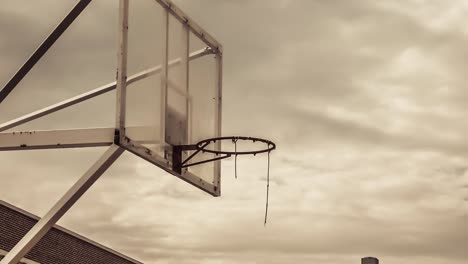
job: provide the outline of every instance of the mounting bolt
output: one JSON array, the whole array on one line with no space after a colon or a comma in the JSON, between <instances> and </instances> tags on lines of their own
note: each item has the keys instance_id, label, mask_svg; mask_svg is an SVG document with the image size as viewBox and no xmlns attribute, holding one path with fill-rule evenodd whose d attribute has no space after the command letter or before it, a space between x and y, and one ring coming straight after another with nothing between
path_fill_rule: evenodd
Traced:
<instances>
[{"instance_id":1,"label":"mounting bolt","mask_svg":"<svg viewBox=\"0 0 468 264\"><path fill-rule=\"evenodd\" d=\"M120 145L120 131L119 129L115 129L114 132L114 144L119 145Z\"/></svg>"}]
</instances>

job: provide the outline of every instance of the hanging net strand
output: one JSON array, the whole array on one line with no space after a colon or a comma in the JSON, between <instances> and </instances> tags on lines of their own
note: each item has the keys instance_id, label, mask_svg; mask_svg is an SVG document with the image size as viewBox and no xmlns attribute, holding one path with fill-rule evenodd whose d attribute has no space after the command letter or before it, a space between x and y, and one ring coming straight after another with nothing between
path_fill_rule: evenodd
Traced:
<instances>
[{"instance_id":1,"label":"hanging net strand","mask_svg":"<svg viewBox=\"0 0 468 264\"><path fill-rule=\"evenodd\" d=\"M267 186L266 199L265 216L264 222L264 226L266 226L268 214L269 198L269 193L270 177L270 152L272 151L268 151L268 158L267 175Z\"/></svg>"},{"instance_id":2,"label":"hanging net strand","mask_svg":"<svg viewBox=\"0 0 468 264\"><path fill-rule=\"evenodd\" d=\"M237 156L242 155L252 155L256 156L257 154L268 153L267 185L264 226L265 224L265 227L268 219L269 201L270 173L270 159L271 151L276 150L276 144L272 141L260 138L255 137L235 136L226 136L222 137L218 137L210 138L200 141L193 145L188 146L192 150L197 150L188 158L190 158L197 154L198 152L207 153L218 155L222 155L223 156L197 162L190 164L185 164L188 159L181 164L185 167L192 166L208 162L217 161L226 158L230 157L234 154L235 162L234 164L235 168L235 179L237 179ZM220 148L208 148L207 146L217 141L231 141L234 145L234 150L224 150ZM245 150L242 144L240 152L237 145L238 141L246 142L250 142L254 144L258 142L266 146L260 149L256 148L249 150Z\"/></svg>"},{"instance_id":3,"label":"hanging net strand","mask_svg":"<svg viewBox=\"0 0 468 264\"><path fill-rule=\"evenodd\" d=\"M235 161L235 179L237 179L237 155L238 157L237 150L237 143L238 139L236 138L234 139L233 139L235 150L235 155L234 159L235 157L234 163Z\"/></svg>"}]
</instances>

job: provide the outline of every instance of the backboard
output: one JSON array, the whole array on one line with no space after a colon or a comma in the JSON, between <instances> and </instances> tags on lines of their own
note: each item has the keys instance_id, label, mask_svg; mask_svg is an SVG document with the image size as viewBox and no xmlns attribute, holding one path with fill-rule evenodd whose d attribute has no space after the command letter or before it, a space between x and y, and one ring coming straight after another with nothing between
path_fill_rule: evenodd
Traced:
<instances>
[{"instance_id":1,"label":"backboard","mask_svg":"<svg viewBox=\"0 0 468 264\"><path fill-rule=\"evenodd\" d=\"M117 73L115 81L78 95L0 124L0 151L97 147L109 146L104 153L27 233L0 262L0 264L17 264L120 156L125 150L129 151L187 182L214 196L220 196L220 160L232 156L268 153L266 223L268 206L270 152L277 147L273 142L260 138L237 136L221 136L222 82L222 47L216 40L168 0L146 0L136 1L120 0L117 49ZM5 131L115 90L116 92L116 110L115 127L101 127L57 130ZM0 91L0 104L5 99L88 5L91 0L79 0L70 11ZM262 143L264 147L242 150L243 143L257 143ZM221 149L221 141L232 142L235 150Z\"/></svg>"},{"instance_id":2,"label":"backboard","mask_svg":"<svg viewBox=\"0 0 468 264\"><path fill-rule=\"evenodd\" d=\"M117 143L129 151L154 164L174 175L215 196L220 196L220 160L186 168L179 172L173 169L173 146L192 145L204 139L221 136L222 54L222 48L220 44L171 2L167 0L145 0L143 1L130 1L129 5L122 7L120 16L121 34L119 41L119 52L117 86L118 101L117 128ZM213 159L216 154L200 153L192 161ZM188 156L189 152L182 155Z\"/></svg>"}]
</instances>

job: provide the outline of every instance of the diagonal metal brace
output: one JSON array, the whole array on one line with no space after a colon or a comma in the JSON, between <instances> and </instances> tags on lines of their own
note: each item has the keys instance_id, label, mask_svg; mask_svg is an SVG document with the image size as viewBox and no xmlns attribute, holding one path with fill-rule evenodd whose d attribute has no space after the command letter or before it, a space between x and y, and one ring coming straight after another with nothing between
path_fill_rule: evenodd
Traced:
<instances>
[{"instance_id":1,"label":"diagonal metal brace","mask_svg":"<svg viewBox=\"0 0 468 264\"><path fill-rule=\"evenodd\" d=\"M0 132L10 129L28 122L50 114L69 107L106 93L107 93L116 89L116 81L105 85L63 101L38 110L2 124L0 124ZM143 71L128 77L127 81L127 85L131 84L138 81L161 72L161 65L159 65ZM194 60L209 54L211 54L211 51L207 49L201 49L190 54L189 60ZM173 66L177 65L181 63L181 58L172 60L169 64L169 66Z\"/></svg>"},{"instance_id":2,"label":"diagonal metal brace","mask_svg":"<svg viewBox=\"0 0 468 264\"><path fill-rule=\"evenodd\" d=\"M46 215L39 220L28 232L9 252L0 262L0 264L17 264L40 240L54 225L81 197L100 177L114 162L119 156L123 153L124 149L112 144L108 149L101 157L98 161L95 162L88 170L62 197L49 211Z\"/></svg>"},{"instance_id":3,"label":"diagonal metal brace","mask_svg":"<svg viewBox=\"0 0 468 264\"><path fill-rule=\"evenodd\" d=\"M195 156L200 152L203 152L206 147L211 143L207 142L202 145L203 146L198 147L197 145L184 145L174 146L173 149L173 155L172 160L173 170L180 174L182 173L182 168L186 168L192 166L194 166L210 162L227 158L231 156L230 154L214 158L188 164L187 163ZM196 150L196 151L183 161L182 160L182 155L183 151L194 151L192 150Z\"/></svg>"},{"instance_id":4,"label":"diagonal metal brace","mask_svg":"<svg viewBox=\"0 0 468 264\"><path fill-rule=\"evenodd\" d=\"M92 0L80 0L75 6L68 14L57 26L52 32L37 49L29 58L25 63L16 73L4 87L0 92L0 103L12 92L17 85L28 73L34 66L50 48L67 29L89 4Z\"/></svg>"},{"instance_id":5,"label":"diagonal metal brace","mask_svg":"<svg viewBox=\"0 0 468 264\"><path fill-rule=\"evenodd\" d=\"M199 149L198 149L193 153L186 159L180 164L183 165L185 164L201 151L209 144L209 142L205 144ZM191 149L185 148L185 150L189 150ZM184 150L184 147L181 148ZM190 146L191 148L191 145Z\"/></svg>"},{"instance_id":6,"label":"diagonal metal brace","mask_svg":"<svg viewBox=\"0 0 468 264\"><path fill-rule=\"evenodd\" d=\"M202 164L215 161L231 157L231 155L229 154L227 155L221 156L216 158L204 160L199 162L189 163L191 164L182 165L181 168L185 168L188 167Z\"/></svg>"}]
</instances>

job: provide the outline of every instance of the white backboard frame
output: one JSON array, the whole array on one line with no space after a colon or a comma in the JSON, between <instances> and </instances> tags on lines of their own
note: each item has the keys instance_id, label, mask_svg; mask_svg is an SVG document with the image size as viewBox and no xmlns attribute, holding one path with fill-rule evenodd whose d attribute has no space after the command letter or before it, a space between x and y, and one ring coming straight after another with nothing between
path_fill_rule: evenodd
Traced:
<instances>
[{"instance_id":1,"label":"white backboard frame","mask_svg":"<svg viewBox=\"0 0 468 264\"><path fill-rule=\"evenodd\" d=\"M173 170L172 161L172 145L168 143L166 135L167 131L168 103L168 89L170 82L168 77L169 67L175 63L169 62L169 19L171 16L176 18L178 22L183 24L184 55L180 58L175 59L181 66L185 80L182 81L182 87L177 88L182 92L188 93L188 64L190 60L198 58L202 56L190 56L188 47L190 31L208 46L203 55L214 54L216 61L216 89L215 106L213 110L215 114L215 128L211 137L221 137L222 95L222 46L210 35L171 2L167 0L156 0L154 1L162 6L161 22L163 26L163 31L161 35L162 47L162 62L160 68L161 96L159 145L164 154L160 154L131 139L126 130L126 102L127 87L126 76L127 72L128 40L128 9L132 7L125 6L120 12L120 32L118 58L117 91L117 118L116 123L117 130L116 143L127 150L208 193L214 196L220 196L221 190L221 183L220 178L221 170L220 161L214 161L214 178L212 182L206 181L199 175L186 171L180 174ZM191 130L191 121L188 117L186 125L188 129L187 137L190 138ZM217 147L220 148L220 143L217 143Z\"/></svg>"}]
</instances>

